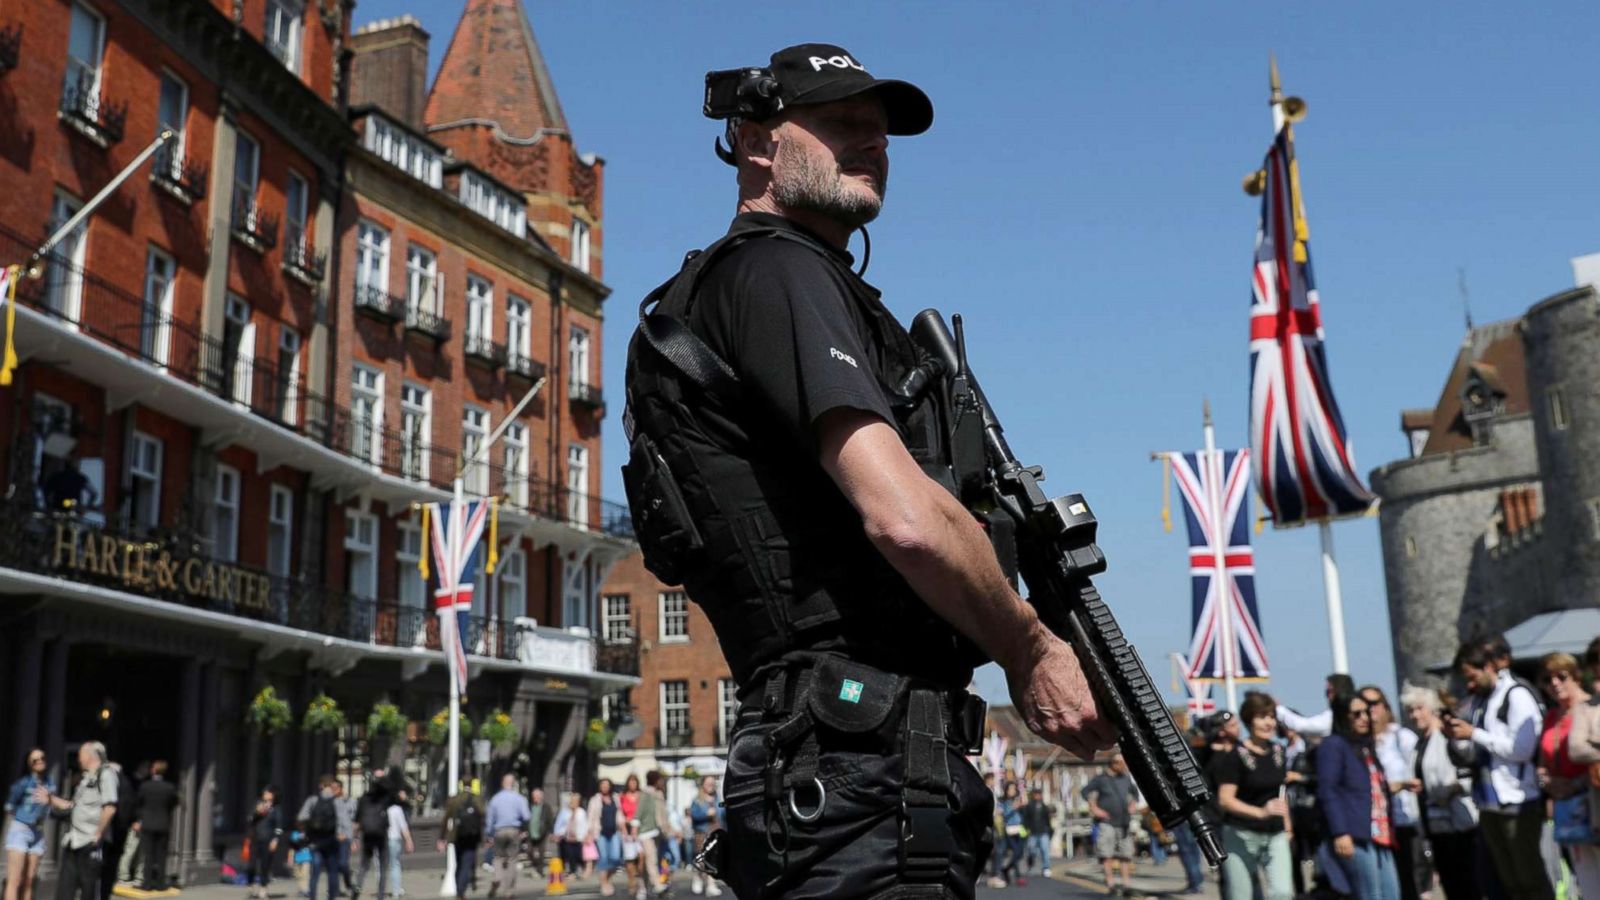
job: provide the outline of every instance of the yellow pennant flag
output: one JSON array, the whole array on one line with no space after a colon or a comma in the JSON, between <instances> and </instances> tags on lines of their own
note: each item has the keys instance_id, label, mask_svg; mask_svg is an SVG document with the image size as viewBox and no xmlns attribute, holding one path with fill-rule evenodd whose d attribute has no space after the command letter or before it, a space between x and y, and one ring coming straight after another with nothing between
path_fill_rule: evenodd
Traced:
<instances>
[{"instance_id":1,"label":"yellow pennant flag","mask_svg":"<svg viewBox=\"0 0 1600 900\"><path fill-rule=\"evenodd\" d=\"M487 554L487 574L493 574L498 561L498 535L497 531L498 519L498 497L492 497L488 499L490 504L489 543Z\"/></svg>"},{"instance_id":2,"label":"yellow pennant flag","mask_svg":"<svg viewBox=\"0 0 1600 900\"><path fill-rule=\"evenodd\" d=\"M0 270L0 304L5 307L6 329L3 352L0 358L0 386L9 386L13 379L13 372L18 364L14 343L15 325L15 308L17 283L22 276L21 266L13 265Z\"/></svg>"},{"instance_id":3,"label":"yellow pennant flag","mask_svg":"<svg viewBox=\"0 0 1600 900\"><path fill-rule=\"evenodd\" d=\"M422 511L421 522L421 547L418 565L419 571L426 587L426 583L430 577L429 566L429 547L431 543L430 516L431 504L424 503L420 506Z\"/></svg>"}]
</instances>

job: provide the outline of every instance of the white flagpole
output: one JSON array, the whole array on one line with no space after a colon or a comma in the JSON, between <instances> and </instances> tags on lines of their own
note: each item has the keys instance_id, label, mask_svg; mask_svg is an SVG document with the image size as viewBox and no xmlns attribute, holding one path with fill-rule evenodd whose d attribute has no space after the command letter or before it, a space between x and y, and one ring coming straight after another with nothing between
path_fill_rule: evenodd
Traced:
<instances>
[{"instance_id":1,"label":"white flagpole","mask_svg":"<svg viewBox=\"0 0 1600 900\"><path fill-rule=\"evenodd\" d=\"M1335 673L1348 674L1349 668L1342 607L1342 595L1339 574L1334 553L1330 519L1324 518L1319 523L1322 565L1333 669ZM1270 58L1270 106L1272 114L1274 140L1285 124L1286 116L1283 104L1284 99L1275 57ZM1293 210L1296 216L1300 210Z\"/></svg>"},{"instance_id":2,"label":"white flagpole","mask_svg":"<svg viewBox=\"0 0 1600 900\"><path fill-rule=\"evenodd\" d=\"M1221 656L1228 710L1238 710L1235 679L1237 669L1236 650L1232 626L1232 597L1229 589L1226 563L1227 539L1222 526L1222 480L1225 476L1221 456L1216 449L1213 423L1208 399L1204 404L1204 427L1207 498L1212 524L1213 590L1220 627Z\"/></svg>"},{"instance_id":3,"label":"white flagpole","mask_svg":"<svg viewBox=\"0 0 1600 900\"><path fill-rule=\"evenodd\" d=\"M164 130L121 171L74 214L70 217L41 245L31 255L25 265L31 278L39 278L41 273L37 265L57 244L78 227L80 223L94 213L100 204L149 159L164 143L173 138L175 133L169 129Z\"/></svg>"}]
</instances>

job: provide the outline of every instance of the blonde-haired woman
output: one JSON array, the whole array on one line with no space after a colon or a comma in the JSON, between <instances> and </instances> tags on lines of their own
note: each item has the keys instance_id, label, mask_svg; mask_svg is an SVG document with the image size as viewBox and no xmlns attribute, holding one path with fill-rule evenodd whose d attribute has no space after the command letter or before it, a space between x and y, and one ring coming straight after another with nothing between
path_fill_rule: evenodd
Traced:
<instances>
[{"instance_id":1,"label":"blonde-haired woman","mask_svg":"<svg viewBox=\"0 0 1600 900\"><path fill-rule=\"evenodd\" d=\"M1428 839L1440 885L1448 900L1480 900L1482 892L1476 877L1477 809L1471 797L1471 769L1457 764L1450 754L1450 738L1442 732L1442 712L1455 706L1455 700L1443 691L1406 684L1400 693L1400 703L1419 735L1416 751L1416 778L1421 781L1421 827Z\"/></svg>"}]
</instances>

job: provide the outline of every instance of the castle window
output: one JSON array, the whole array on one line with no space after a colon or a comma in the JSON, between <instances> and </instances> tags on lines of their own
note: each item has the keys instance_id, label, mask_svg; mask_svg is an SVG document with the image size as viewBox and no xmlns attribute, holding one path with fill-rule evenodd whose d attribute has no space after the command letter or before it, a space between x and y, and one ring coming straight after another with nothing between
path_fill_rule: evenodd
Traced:
<instances>
[{"instance_id":1,"label":"castle window","mask_svg":"<svg viewBox=\"0 0 1600 900\"><path fill-rule=\"evenodd\" d=\"M1547 392L1547 400L1550 426L1553 431L1562 431L1567 429L1570 423L1563 387L1550 387Z\"/></svg>"},{"instance_id":2,"label":"castle window","mask_svg":"<svg viewBox=\"0 0 1600 900\"><path fill-rule=\"evenodd\" d=\"M1418 546L1414 537L1407 537L1405 541L1405 554L1407 558L1416 558L1418 554Z\"/></svg>"},{"instance_id":3,"label":"castle window","mask_svg":"<svg viewBox=\"0 0 1600 900\"><path fill-rule=\"evenodd\" d=\"M1592 539L1600 542L1600 498L1590 498L1587 503L1591 519Z\"/></svg>"}]
</instances>

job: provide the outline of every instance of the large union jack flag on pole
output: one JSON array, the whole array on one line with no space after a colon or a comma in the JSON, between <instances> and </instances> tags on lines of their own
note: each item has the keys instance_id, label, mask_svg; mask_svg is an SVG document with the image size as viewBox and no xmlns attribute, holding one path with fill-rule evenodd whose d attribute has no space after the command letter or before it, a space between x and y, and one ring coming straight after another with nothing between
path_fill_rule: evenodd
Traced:
<instances>
[{"instance_id":1,"label":"large union jack flag on pole","mask_svg":"<svg viewBox=\"0 0 1600 900\"><path fill-rule=\"evenodd\" d=\"M1267 654L1261 634L1254 582L1254 559L1249 534L1249 451L1239 450L1168 454L1173 474L1181 496L1189 535L1193 633L1188 651L1186 678L1196 680L1263 679L1268 676Z\"/></svg>"},{"instance_id":2,"label":"large union jack flag on pole","mask_svg":"<svg viewBox=\"0 0 1600 900\"><path fill-rule=\"evenodd\" d=\"M1281 527L1365 512L1374 500L1356 474L1352 448L1330 384L1318 295L1313 278L1291 126L1286 124L1279 132L1265 160L1261 218L1253 277L1250 339L1251 361L1251 438L1257 488L1275 524Z\"/></svg>"},{"instance_id":3,"label":"large union jack flag on pole","mask_svg":"<svg viewBox=\"0 0 1600 900\"><path fill-rule=\"evenodd\" d=\"M490 517L491 503L486 500L469 501L457 499L447 504L426 504L426 519L431 522L428 538L431 542L438 582L435 592L435 609L439 619L441 645L454 672L457 690L464 695L467 682L466 640L468 635L478 563L479 545Z\"/></svg>"}]
</instances>

